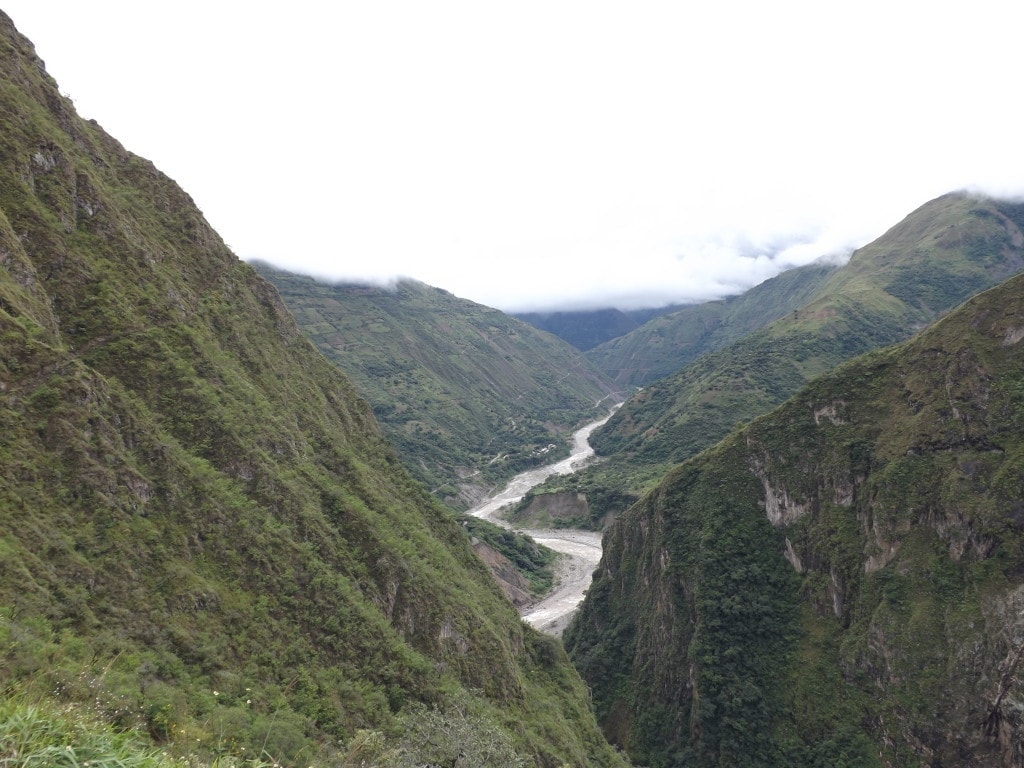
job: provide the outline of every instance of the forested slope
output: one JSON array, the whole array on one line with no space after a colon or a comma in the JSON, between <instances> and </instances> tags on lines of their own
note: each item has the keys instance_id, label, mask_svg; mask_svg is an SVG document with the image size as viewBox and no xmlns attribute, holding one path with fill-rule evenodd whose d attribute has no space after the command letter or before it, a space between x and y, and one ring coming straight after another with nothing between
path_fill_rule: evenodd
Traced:
<instances>
[{"instance_id":1,"label":"forested slope","mask_svg":"<svg viewBox=\"0 0 1024 768\"><path fill-rule=\"evenodd\" d=\"M1024 649L1024 278L1017 277L980 295L909 342L865 355L818 379L782 406L674 469L605 534L605 555L578 618L565 635L566 646L590 686L605 732L643 765L759 766L892 765L1018 766L1024 764L1024 700L1016 681Z\"/></svg>"},{"instance_id":2,"label":"forested slope","mask_svg":"<svg viewBox=\"0 0 1024 768\"><path fill-rule=\"evenodd\" d=\"M343 375L304 338L273 287L230 252L183 191L146 161L128 152L95 123L81 120L7 17L0 13L0 683L4 690L87 707L121 727L138 726L168 749L183 745L194 756L265 754L288 763L329 762L333 751L367 727L395 740L419 703L476 717L508 735L519 752L546 765L618 765L593 723L585 689L557 643L526 628L469 548L468 537L452 516L403 470L367 406Z\"/></svg>"},{"instance_id":3,"label":"forested slope","mask_svg":"<svg viewBox=\"0 0 1024 768\"><path fill-rule=\"evenodd\" d=\"M828 260L788 270L736 296L689 306L656 317L630 332L587 350L587 357L622 388L633 388L643 386L677 371L700 356L726 345L806 305L840 267L838 263Z\"/></svg>"},{"instance_id":4,"label":"forested slope","mask_svg":"<svg viewBox=\"0 0 1024 768\"><path fill-rule=\"evenodd\" d=\"M579 422L603 415L611 404L614 387L581 353L562 340L503 313L418 282L404 279L391 288L365 285L333 285L257 263L257 269L276 286L299 325L329 359L340 367L371 403L377 419L405 465L437 495L456 508L467 508L486 490L502 484L517 473L568 451L569 434Z\"/></svg>"},{"instance_id":5,"label":"forested slope","mask_svg":"<svg viewBox=\"0 0 1024 768\"><path fill-rule=\"evenodd\" d=\"M833 273L808 304L726 346L704 354L674 374L650 384L630 399L590 440L599 454L609 459L573 480L574 488L587 494L595 520L619 512L673 466L715 443L736 427L778 406L808 382L858 354L907 339L976 292L996 284L1024 268L1024 204L957 193L946 195L923 205L875 241L856 251L845 266Z\"/></svg>"}]
</instances>

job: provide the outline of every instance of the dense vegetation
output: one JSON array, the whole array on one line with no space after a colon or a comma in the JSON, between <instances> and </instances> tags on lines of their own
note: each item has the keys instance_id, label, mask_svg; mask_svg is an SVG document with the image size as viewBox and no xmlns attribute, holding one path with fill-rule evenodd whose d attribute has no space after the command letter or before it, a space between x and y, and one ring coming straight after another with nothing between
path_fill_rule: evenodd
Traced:
<instances>
[{"instance_id":1,"label":"dense vegetation","mask_svg":"<svg viewBox=\"0 0 1024 768\"><path fill-rule=\"evenodd\" d=\"M258 264L259 272L274 283L302 329L328 358L344 371L373 406L375 416L408 469L451 506L466 509L482 489L495 487L519 472L567 453L569 433L578 423L600 413L613 386L581 354L566 343L502 313L414 281L401 281L392 288L354 285L332 285Z\"/></svg>"},{"instance_id":2,"label":"dense vegetation","mask_svg":"<svg viewBox=\"0 0 1024 768\"><path fill-rule=\"evenodd\" d=\"M858 354L904 340L977 291L999 282L1024 267L1024 205L952 193L926 204L874 242L858 250L844 267L832 273L810 303L726 346L702 355L673 375L651 383L632 397L590 441L605 461L575 478L554 478L535 492L569 489L586 493L595 523L626 508L620 502L635 500L671 467L723 438L729 431L779 405L810 380Z\"/></svg>"},{"instance_id":3,"label":"dense vegetation","mask_svg":"<svg viewBox=\"0 0 1024 768\"><path fill-rule=\"evenodd\" d=\"M185 740L155 744L153 736L138 729L112 726L92 703L56 705L53 701L34 701L18 692L0 699L0 762L7 768L281 768L282 764L268 752L268 742L261 744L258 754L246 754L244 746L238 748L239 754L206 755ZM416 768L425 765L456 765L460 768L526 768L532 761L518 751L506 732L479 711L468 697L457 697L442 707L430 707L417 703L409 706L400 718L400 726L392 736L378 731L360 730L331 757L330 764L343 768ZM306 765L317 757L304 755L301 764Z\"/></svg>"},{"instance_id":4,"label":"dense vegetation","mask_svg":"<svg viewBox=\"0 0 1024 768\"><path fill-rule=\"evenodd\" d=\"M556 641L526 628L470 549L468 536L452 514L405 471L350 382L303 337L273 287L231 254L185 193L153 167L75 113L6 16L0 16L0 691L58 707L90 704L95 714L118 729L133 728L173 752L186 748L208 761L260 753L288 763L328 763L364 729L395 740L417 713L462 711L498 729L519 754L542 765L619 765L595 727L584 687Z\"/></svg>"},{"instance_id":5,"label":"dense vegetation","mask_svg":"<svg viewBox=\"0 0 1024 768\"><path fill-rule=\"evenodd\" d=\"M611 528L595 582L564 641L591 688L603 727L637 761L651 766L1020 765L1024 751L1024 694L1015 681L1024 652L1024 520L1020 500L1024 495L1024 278L1017 277L981 295L907 344L871 353L820 378L781 407L676 468Z\"/></svg>"},{"instance_id":6,"label":"dense vegetation","mask_svg":"<svg viewBox=\"0 0 1024 768\"><path fill-rule=\"evenodd\" d=\"M462 525L473 537L482 541L506 558L529 582L533 596L539 598L549 591L554 583L554 570L552 566L559 555L554 550L539 544L528 536L498 525L484 519L467 515L462 520Z\"/></svg>"},{"instance_id":7,"label":"dense vegetation","mask_svg":"<svg viewBox=\"0 0 1024 768\"><path fill-rule=\"evenodd\" d=\"M535 461L610 389L579 355L499 314L411 282L389 292L273 274L303 323L301 330L272 285L234 257L180 188L91 123L80 120L7 18L0 13L0 757L5 765L235 766L242 764L623 766L596 727L590 696L607 736L649 766L1024 765L1024 700L1017 680L1024 654L1024 279L1015 279L982 294L910 342L864 356L828 374L839 361L907 336L1024 264L1024 206L954 195L931 202L838 270L822 266L781 277L750 297L690 311L677 339L656 346L644 377L679 354L701 356L633 398L596 441L613 458L565 486L586 493L596 517L640 499L611 529L596 580L565 641L586 682L571 668L561 643L525 627L471 549L471 538L484 542L547 585L550 552L484 522L461 520L403 467L388 433L418 476L454 503L469 473L492 482ZM352 368L372 406L302 332ZM486 441L499 438L515 447L492 453Z\"/></svg>"}]
</instances>

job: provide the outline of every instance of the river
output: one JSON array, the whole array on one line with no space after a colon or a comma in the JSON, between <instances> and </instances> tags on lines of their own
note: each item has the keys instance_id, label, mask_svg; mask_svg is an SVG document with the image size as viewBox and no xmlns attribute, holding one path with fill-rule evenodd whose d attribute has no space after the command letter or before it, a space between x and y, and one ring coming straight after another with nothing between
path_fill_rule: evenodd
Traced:
<instances>
[{"instance_id":1,"label":"river","mask_svg":"<svg viewBox=\"0 0 1024 768\"><path fill-rule=\"evenodd\" d=\"M528 490L555 474L570 474L580 469L592 460L594 452L589 443L589 436L610 418L610 415L586 425L574 433L573 446L569 457L558 462L524 472L514 477L502 491L469 511L471 515L489 520L499 525L528 535L539 543L563 554L557 563L556 584L552 591L540 601L522 611L523 619L539 630L560 637L590 585L593 573L601 558L601 533L574 529L528 529L515 527L497 516L500 510L521 500Z\"/></svg>"}]
</instances>

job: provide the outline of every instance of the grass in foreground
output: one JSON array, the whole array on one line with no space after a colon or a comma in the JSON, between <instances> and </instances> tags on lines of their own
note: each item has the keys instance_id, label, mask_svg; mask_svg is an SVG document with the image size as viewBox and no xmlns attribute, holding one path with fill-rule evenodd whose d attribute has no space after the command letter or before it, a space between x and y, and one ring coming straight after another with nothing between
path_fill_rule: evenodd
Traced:
<instances>
[{"instance_id":1,"label":"grass in foreground","mask_svg":"<svg viewBox=\"0 0 1024 768\"><path fill-rule=\"evenodd\" d=\"M249 759L233 755L208 758L186 755L174 755L170 749L154 746L147 736L135 730L117 730L78 705L60 705L50 702L33 703L16 695L0 701L0 764L7 768L249 768L271 768L275 763L265 759Z\"/></svg>"}]
</instances>

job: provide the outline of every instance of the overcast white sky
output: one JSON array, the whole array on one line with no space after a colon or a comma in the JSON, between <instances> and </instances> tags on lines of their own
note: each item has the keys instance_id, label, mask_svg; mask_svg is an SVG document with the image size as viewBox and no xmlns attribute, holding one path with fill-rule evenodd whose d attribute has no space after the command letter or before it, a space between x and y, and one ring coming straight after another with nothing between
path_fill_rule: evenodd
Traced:
<instances>
[{"instance_id":1,"label":"overcast white sky","mask_svg":"<svg viewBox=\"0 0 1024 768\"><path fill-rule=\"evenodd\" d=\"M1002 194L1024 195L1020 40L1024 3L1004 1L728 2L405 0L234 2L184 0L168 3L110 0L0 0L79 111L183 185L238 256L330 278L384 279L403 274L501 309L652 305L721 296L755 284L784 268L870 241L926 200L955 189L972 188Z\"/></svg>"}]
</instances>

